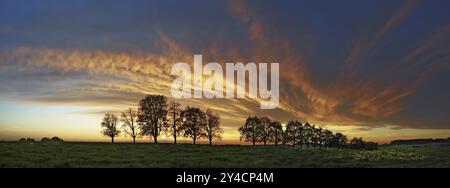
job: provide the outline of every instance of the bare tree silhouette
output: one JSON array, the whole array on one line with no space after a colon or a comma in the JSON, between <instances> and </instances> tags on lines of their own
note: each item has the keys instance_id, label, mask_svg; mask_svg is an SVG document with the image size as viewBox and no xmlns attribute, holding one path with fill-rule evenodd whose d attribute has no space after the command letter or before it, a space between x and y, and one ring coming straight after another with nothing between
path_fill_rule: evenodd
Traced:
<instances>
[{"instance_id":1,"label":"bare tree silhouette","mask_svg":"<svg viewBox=\"0 0 450 188\"><path fill-rule=\"evenodd\" d=\"M103 135L111 137L111 142L114 143L114 138L119 135L121 131L119 130L117 126L118 122L118 118L117 115L110 113L106 113L101 124L101 126L103 129L101 132Z\"/></svg>"},{"instance_id":2,"label":"bare tree silhouette","mask_svg":"<svg viewBox=\"0 0 450 188\"><path fill-rule=\"evenodd\" d=\"M121 113L121 116L122 128L125 134L131 136L133 140L133 143L136 143L136 138L138 135L137 119L139 114L137 109L129 108L126 111Z\"/></svg>"},{"instance_id":3,"label":"bare tree silhouette","mask_svg":"<svg viewBox=\"0 0 450 188\"><path fill-rule=\"evenodd\" d=\"M213 112L212 110L208 109L207 109L205 113L206 119L206 136L209 141L209 145L213 145L212 144L213 139L220 139L223 132L223 130L220 126L220 118L219 114Z\"/></svg>"},{"instance_id":4,"label":"bare tree silhouette","mask_svg":"<svg viewBox=\"0 0 450 188\"><path fill-rule=\"evenodd\" d=\"M168 126L168 130L174 139L174 144L178 143L177 142L177 137L180 133L181 119L181 114L180 103L179 103L175 101L170 101L168 107L169 105L169 108L168 113L172 121L171 126Z\"/></svg>"}]
</instances>

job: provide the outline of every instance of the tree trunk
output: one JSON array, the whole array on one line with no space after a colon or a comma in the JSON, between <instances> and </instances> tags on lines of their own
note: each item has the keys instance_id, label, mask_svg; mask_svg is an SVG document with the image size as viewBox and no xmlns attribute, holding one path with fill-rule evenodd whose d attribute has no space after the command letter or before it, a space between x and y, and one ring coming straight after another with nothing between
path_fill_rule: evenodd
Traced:
<instances>
[{"instance_id":1,"label":"tree trunk","mask_svg":"<svg viewBox=\"0 0 450 188\"><path fill-rule=\"evenodd\" d=\"M197 137L195 133L194 132L193 141L194 146L196 143L196 137Z\"/></svg>"},{"instance_id":2,"label":"tree trunk","mask_svg":"<svg viewBox=\"0 0 450 188\"><path fill-rule=\"evenodd\" d=\"M133 119L132 121L132 128L133 126L132 131L132 135L131 135L133 139L133 144L135 144L135 139L136 137L135 130L133 122Z\"/></svg>"},{"instance_id":3,"label":"tree trunk","mask_svg":"<svg viewBox=\"0 0 450 188\"><path fill-rule=\"evenodd\" d=\"M114 137L111 137L111 142L114 143Z\"/></svg>"},{"instance_id":4,"label":"tree trunk","mask_svg":"<svg viewBox=\"0 0 450 188\"><path fill-rule=\"evenodd\" d=\"M212 143L212 136L209 136L209 144L211 147Z\"/></svg>"},{"instance_id":5,"label":"tree trunk","mask_svg":"<svg viewBox=\"0 0 450 188\"><path fill-rule=\"evenodd\" d=\"M154 139L154 144L157 144L158 128L158 126L156 123L154 130L154 137L153 135Z\"/></svg>"},{"instance_id":6,"label":"tree trunk","mask_svg":"<svg viewBox=\"0 0 450 188\"><path fill-rule=\"evenodd\" d=\"M175 145L177 143L176 139L177 135L176 124L176 114L174 110L173 117L173 129L174 143Z\"/></svg>"},{"instance_id":7,"label":"tree trunk","mask_svg":"<svg viewBox=\"0 0 450 188\"><path fill-rule=\"evenodd\" d=\"M252 138L253 146L255 146L256 138L255 133L256 132L252 131Z\"/></svg>"}]
</instances>

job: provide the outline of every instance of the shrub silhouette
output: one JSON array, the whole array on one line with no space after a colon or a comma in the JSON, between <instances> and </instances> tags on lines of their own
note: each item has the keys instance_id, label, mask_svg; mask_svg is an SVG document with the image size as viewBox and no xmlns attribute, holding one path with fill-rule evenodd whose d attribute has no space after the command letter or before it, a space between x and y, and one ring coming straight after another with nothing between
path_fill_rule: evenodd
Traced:
<instances>
[{"instance_id":1,"label":"shrub silhouette","mask_svg":"<svg viewBox=\"0 0 450 188\"><path fill-rule=\"evenodd\" d=\"M369 150L377 150L378 148L378 144L374 142L367 142L364 149Z\"/></svg>"},{"instance_id":2,"label":"shrub silhouette","mask_svg":"<svg viewBox=\"0 0 450 188\"><path fill-rule=\"evenodd\" d=\"M374 142L368 142L364 141L361 137L357 138L355 136L350 142L348 147L352 149L361 149L370 150L374 150L378 149L378 144Z\"/></svg>"},{"instance_id":3,"label":"shrub silhouette","mask_svg":"<svg viewBox=\"0 0 450 188\"><path fill-rule=\"evenodd\" d=\"M31 138L21 138L20 137L19 142L24 142L31 143L35 142L35 139Z\"/></svg>"},{"instance_id":4,"label":"shrub silhouette","mask_svg":"<svg viewBox=\"0 0 450 188\"><path fill-rule=\"evenodd\" d=\"M62 139L58 137L55 136L50 139L52 142L63 142L63 139Z\"/></svg>"}]
</instances>

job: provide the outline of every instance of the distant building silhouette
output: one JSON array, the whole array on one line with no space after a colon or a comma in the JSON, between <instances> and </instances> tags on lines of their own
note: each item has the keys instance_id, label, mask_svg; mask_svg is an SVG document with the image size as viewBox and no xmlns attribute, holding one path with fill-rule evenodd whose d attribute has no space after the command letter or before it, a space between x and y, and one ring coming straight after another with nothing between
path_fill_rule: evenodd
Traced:
<instances>
[{"instance_id":1,"label":"distant building silhouette","mask_svg":"<svg viewBox=\"0 0 450 188\"><path fill-rule=\"evenodd\" d=\"M424 139L415 139L401 140L397 140L391 141L390 145L407 145L422 144L439 143L450 143L450 137L446 139L444 138L434 139L430 138Z\"/></svg>"}]
</instances>

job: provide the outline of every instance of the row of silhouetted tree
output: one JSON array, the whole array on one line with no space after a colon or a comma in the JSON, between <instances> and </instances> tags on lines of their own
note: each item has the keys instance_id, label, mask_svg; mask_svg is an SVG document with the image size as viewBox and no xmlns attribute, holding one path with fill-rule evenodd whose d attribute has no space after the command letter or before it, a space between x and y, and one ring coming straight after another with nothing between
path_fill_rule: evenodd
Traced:
<instances>
[{"instance_id":1,"label":"row of silhouetted tree","mask_svg":"<svg viewBox=\"0 0 450 188\"><path fill-rule=\"evenodd\" d=\"M206 138L211 146L214 139L220 139L223 131L220 125L220 116L209 109L203 110L198 108L188 106L182 109L180 104L174 101L168 102L166 97L162 95L149 95L140 101L138 109L130 108L118 115L111 113L106 113L101 124L102 128L102 134L111 137L111 142L114 142L114 138L118 136L123 132L125 135L130 136L135 144L137 136L148 136L153 139L153 143L158 143L158 137L163 134L173 137L174 143L177 143L177 138L181 136L192 139L194 145L199 139Z\"/></svg>"},{"instance_id":2,"label":"row of silhouetted tree","mask_svg":"<svg viewBox=\"0 0 450 188\"><path fill-rule=\"evenodd\" d=\"M341 133L333 133L332 131L306 123L303 124L297 121L289 121L284 129L280 122L274 121L267 117L263 117L249 116L244 125L239 128L241 139L245 141L250 142L254 145L257 143L262 143L263 145L267 145L267 143L272 143L276 146L280 143L284 145L315 147L336 148L340 149L346 147L356 149L377 149L377 143L363 141L362 138L353 138L349 143L347 137L347 136Z\"/></svg>"}]
</instances>

